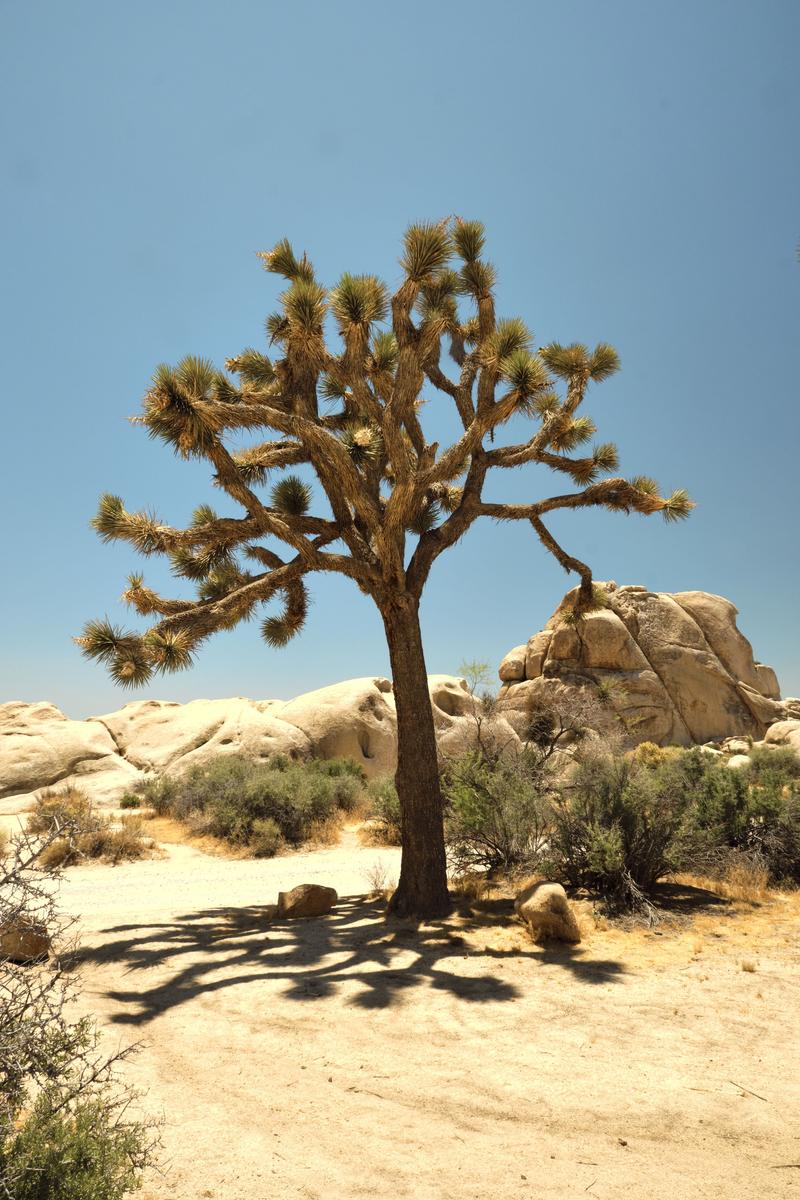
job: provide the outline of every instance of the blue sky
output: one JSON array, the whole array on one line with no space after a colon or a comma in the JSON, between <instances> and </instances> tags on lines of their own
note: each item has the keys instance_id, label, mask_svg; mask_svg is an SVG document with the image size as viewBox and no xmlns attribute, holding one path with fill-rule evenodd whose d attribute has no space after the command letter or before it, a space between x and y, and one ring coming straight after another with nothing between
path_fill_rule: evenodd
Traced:
<instances>
[{"instance_id":1,"label":"blue sky","mask_svg":"<svg viewBox=\"0 0 800 1200\"><path fill-rule=\"evenodd\" d=\"M220 501L201 465L181 462L124 419L136 412L155 364L196 352L217 361L263 341L263 323L279 288L254 256L285 234L310 254L323 281L333 284L343 270L376 272L395 284L401 234L409 221L455 214L484 220L499 279L498 309L525 317L540 342L610 340L620 351L623 371L589 397L601 440L617 440L624 473L652 473L666 489L687 486L699 506L687 524L607 514L563 514L553 530L603 578L668 590L704 589L731 597L758 658L776 666L785 694L800 694L798 483L800 416L797 379L800 215L799 4L777 2L543 2L271 3L258 0L10 4L0 2L3 276L0 322L3 356L3 423L0 699L52 700L73 716L106 711L132 698L283 697L352 676L387 672L388 661L377 611L347 580L315 578L307 631L282 652L266 648L252 623L207 644L194 670L129 694L116 687L70 641L91 615L132 623L117 598L137 560L128 547L102 545L87 524L106 489L179 525L202 500ZM571 582L524 528L484 522L436 565L422 608L429 670L454 673L464 657L491 662L539 629ZM493 495L523 498L559 482L523 473L493 486ZM165 567L148 560L145 581L176 593Z\"/></svg>"}]
</instances>

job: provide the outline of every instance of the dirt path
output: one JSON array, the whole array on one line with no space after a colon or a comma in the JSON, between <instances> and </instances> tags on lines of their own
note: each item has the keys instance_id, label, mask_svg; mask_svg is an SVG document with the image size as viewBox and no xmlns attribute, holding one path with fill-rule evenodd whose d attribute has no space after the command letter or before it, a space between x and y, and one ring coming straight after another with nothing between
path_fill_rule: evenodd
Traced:
<instances>
[{"instance_id":1,"label":"dirt path","mask_svg":"<svg viewBox=\"0 0 800 1200\"><path fill-rule=\"evenodd\" d=\"M150 1109L164 1113L164 1175L147 1181L145 1200L413 1197L417 1200L551 1200L578 1197L673 1200L800 1197L800 1138L800 954L797 898L783 898L743 916L722 905L686 930L655 935L596 930L577 951L535 948L501 910L476 919L455 918L418 931L384 923L379 905L366 899L369 869L380 859L390 877L397 874L397 851L361 848L351 834L339 848L271 860L232 861L171 845L166 858L116 867L86 866L66 872L63 909L81 914L85 949L84 998L104 1023L111 1043L141 1041L144 1047L127 1069L132 1080L149 1090ZM316 880L336 887L343 899L332 915L316 921L278 922L271 913L278 889Z\"/></svg>"}]
</instances>

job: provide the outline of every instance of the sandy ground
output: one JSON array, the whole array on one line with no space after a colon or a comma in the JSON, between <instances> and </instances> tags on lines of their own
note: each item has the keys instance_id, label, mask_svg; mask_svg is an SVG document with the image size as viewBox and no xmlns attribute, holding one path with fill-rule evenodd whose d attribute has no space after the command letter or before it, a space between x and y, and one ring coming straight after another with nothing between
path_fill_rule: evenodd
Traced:
<instances>
[{"instance_id":1,"label":"sandy ground","mask_svg":"<svg viewBox=\"0 0 800 1200\"><path fill-rule=\"evenodd\" d=\"M183 845L168 846L164 858L113 867L91 865L66 871L62 907L82 917L84 1002L102 1021L110 1047L140 1041L142 1050L126 1069L129 1079L148 1090L148 1109L163 1116L163 1174L148 1178L144 1200L405 1197L435 1200L595 1197L674 1198L800 1197L800 900L783 896L744 913L724 904L694 911L690 922L658 933L593 928L577 950L534 947L499 902L479 916L454 918L420 929L385 923L380 904L368 899L370 867L380 860L390 878L397 873L397 851L361 847L350 830L339 847L269 860L236 862ZM338 888L341 903L330 916L312 921L278 922L272 908L279 889L315 880Z\"/></svg>"}]
</instances>

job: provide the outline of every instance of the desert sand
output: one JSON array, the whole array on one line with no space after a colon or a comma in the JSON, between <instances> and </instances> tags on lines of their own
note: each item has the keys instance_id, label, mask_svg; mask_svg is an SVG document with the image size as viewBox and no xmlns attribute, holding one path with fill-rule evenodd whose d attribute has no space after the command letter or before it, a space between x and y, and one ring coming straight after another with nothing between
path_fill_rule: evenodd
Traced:
<instances>
[{"instance_id":1,"label":"desert sand","mask_svg":"<svg viewBox=\"0 0 800 1200\"><path fill-rule=\"evenodd\" d=\"M61 900L65 911L81 915L83 1006L100 1018L108 1049L138 1041L142 1048L124 1069L129 1080L147 1091L146 1109L163 1118L162 1173L147 1177L144 1200L403 1197L436 1200L564 1200L569 1197L707 1200L800 1195L799 897L779 896L760 906L703 903L687 890L679 922L654 931L596 927L587 909L580 913L585 942L574 948L534 946L502 901L486 902L485 911L419 928L384 921L381 902L368 897L374 863L396 878L398 851L361 846L351 829L337 847L265 860L230 860L181 844L164 847L164 857L115 867L90 865L67 870ZM329 883L339 891L340 903L331 915L311 921L277 921L273 907L279 890L303 882Z\"/></svg>"}]
</instances>

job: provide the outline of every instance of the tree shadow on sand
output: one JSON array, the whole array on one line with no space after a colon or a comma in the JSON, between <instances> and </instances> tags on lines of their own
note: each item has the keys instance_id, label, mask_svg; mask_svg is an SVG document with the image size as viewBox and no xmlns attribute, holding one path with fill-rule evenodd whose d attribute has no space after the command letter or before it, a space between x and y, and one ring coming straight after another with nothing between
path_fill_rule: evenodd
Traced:
<instances>
[{"instance_id":1,"label":"tree shadow on sand","mask_svg":"<svg viewBox=\"0 0 800 1200\"><path fill-rule=\"evenodd\" d=\"M107 996L123 1007L111 1019L114 1023L140 1025L195 998L247 983L284 982L283 996L299 1002L316 1002L345 987L355 990L350 1003L366 1009L382 1009L398 1003L407 990L424 985L446 991L468 1003L512 1001L524 995L517 986L490 972L458 974L454 967L465 959L489 960L500 970L502 962L522 959L564 967L587 984L605 983L619 978L624 971L620 963L582 958L580 947L474 948L464 938L465 925L456 918L422 926L385 919L385 902L364 896L342 898L330 915L312 920L277 919L275 905L199 910L162 923L120 925L105 930L103 944L80 951L79 960L101 965L114 963L126 974L148 971L146 985L108 991ZM473 931L508 924L511 906L503 903L501 911L482 911L466 926Z\"/></svg>"}]
</instances>

